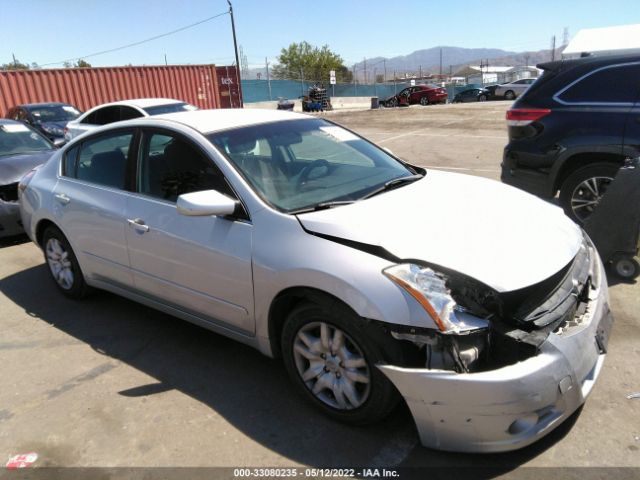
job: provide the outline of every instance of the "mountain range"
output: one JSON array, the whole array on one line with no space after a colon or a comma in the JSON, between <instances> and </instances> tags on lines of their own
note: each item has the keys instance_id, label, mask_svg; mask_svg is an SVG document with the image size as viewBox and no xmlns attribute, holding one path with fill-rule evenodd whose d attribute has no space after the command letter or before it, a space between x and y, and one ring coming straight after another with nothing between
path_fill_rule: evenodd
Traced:
<instances>
[{"instance_id":1,"label":"mountain range","mask_svg":"<svg viewBox=\"0 0 640 480\"><path fill-rule=\"evenodd\" d=\"M440 56L442 51L442 74L454 74L463 67L469 65L480 65L481 62L496 66L514 66L533 65L551 60L551 50L547 49L531 52L516 52L499 49L479 48L467 48L448 46L438 46L427 49L418 50L406 55L391 57L383 57L379 56L366 59L367 78L370 82L374 80L374 68L376 76L384 73L386 67L387 78L392 77L394 70L397 76L401 76L406 73L418 74L421 69L423 74L431 73L436 74L440 72ZM357 77L360 81L364 81L365 62L364 60L353 65L346 65L351 70L355 69ZM264 80L266 77L265 68L254 68L249 70L249 76L245 78L256 79L258 72ZM555 58L560 58L560 53L565 47L559 47L556 51Z\"/></svg>"}]
</instances>

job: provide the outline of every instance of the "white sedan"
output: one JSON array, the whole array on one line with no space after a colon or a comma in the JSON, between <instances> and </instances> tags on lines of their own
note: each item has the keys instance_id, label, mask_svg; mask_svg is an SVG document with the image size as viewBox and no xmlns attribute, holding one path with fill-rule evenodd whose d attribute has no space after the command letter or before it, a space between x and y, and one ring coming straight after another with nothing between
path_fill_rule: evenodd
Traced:
<instances>
[{"instance_id":1,"label":"white sedan","mask_svg":"<svg viewBox=\"0 0 640 480\"><path fill-rule=\"evenodd\" d=\"M589 239L559 208L497 181L410 166L357 134L321 118L280 111L238 109L186 112L120 122L89 133L69 143L19 185L22 221L29 236L42 250L52 278L62 294L77 300L96 287L121 295L255 347L267 356L281 357L296 390L324 413L345 423L364 424L384 419L402 400L411 408L423 445L446 450L486 452L520 449L549 433L583 404L603 366L612 319L602 262Z\"/></svg>"},{"instance_id":2,"label":"white sedan","mask_svg":"<svg viewBox=\"0 0 640 480\"><path fill-rule=\"evenodd\" d=\"M86 132L111 123L143 117L179 112L197 110L197 107L179 100L164 98L145 98L141 99L132 99L104 104L94 107L83 114L73 121L68 122L64 130L64 139L68 141Z\"/></svg>"}]
</instances>

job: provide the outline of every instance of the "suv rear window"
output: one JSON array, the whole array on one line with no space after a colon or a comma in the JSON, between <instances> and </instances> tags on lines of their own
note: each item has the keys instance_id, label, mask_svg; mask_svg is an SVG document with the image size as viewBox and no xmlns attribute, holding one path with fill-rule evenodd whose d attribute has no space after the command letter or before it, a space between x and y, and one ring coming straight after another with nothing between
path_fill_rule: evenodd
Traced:
<instances>
[{"instance_id":1,"label":"suv rear window","mask_svg":"<svg viewBox=\"0 0 640 480\"><path fill-rule=\"evenodd\" d=\"M562 102L571 103L621 103L630 104L636 101L640 88L640 65L633 65L613 66L597 70L574 83L560 93L558 97Z\"/></svg>"}]
</instances>

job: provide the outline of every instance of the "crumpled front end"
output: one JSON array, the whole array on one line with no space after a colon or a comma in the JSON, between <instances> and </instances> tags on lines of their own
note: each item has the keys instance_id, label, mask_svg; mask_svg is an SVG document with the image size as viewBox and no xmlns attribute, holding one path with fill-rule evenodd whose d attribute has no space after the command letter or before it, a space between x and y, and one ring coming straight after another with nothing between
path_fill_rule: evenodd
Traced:
<instances>
[{"instance_id":1,"label":"crumpled front end","mask_svg":"<svg viewBox=\"0 0 640 480\"><path fill-rule=\"evenodd\" d=\"M539 345L536 354L516 362L493 369L479 369L470 373L462 373L442 368L410 368L388 365L379 366L404 397L414 417L423 445L442 450L473 452L495 452L513 450L529 445L550 432L580 407L588 396L601 369L605 358L608 338L613 319L610 311L606 279L602 264L594 249L590 246L590 275L583 298L577 301L577 307L562 319Z\"/></svg>"},{"instance_id":2,"label":"crumpled front end","mask_svg":"<svg viewBox=\"0 0 640 480\"><path fill-rule=\"evenodd\" d=\"M23 233L23 229L20 217L20 213L17 195L17 183L6 185L0 185L0 238L17 235Z\"/></svg>"}]
</instances>

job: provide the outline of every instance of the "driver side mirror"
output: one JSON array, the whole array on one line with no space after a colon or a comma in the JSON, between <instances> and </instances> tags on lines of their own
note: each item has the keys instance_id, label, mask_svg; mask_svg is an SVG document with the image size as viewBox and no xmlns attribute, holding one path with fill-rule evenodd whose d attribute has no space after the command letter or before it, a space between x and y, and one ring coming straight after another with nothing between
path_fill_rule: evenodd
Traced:
<instances>
[{"instance_id":1,"label":"driver side mirror","mask_svg":"<svg viewBox=\"0 0 640 480\"><path fill-rule=\"evenodd\" d=\"M230 215L235 212L238 201L232 199L215 190L206 190L203 191L188 193L178 196L177 201L177 210L181 215L190 216L221 216Z\"/></svg>"}]
</instances>

